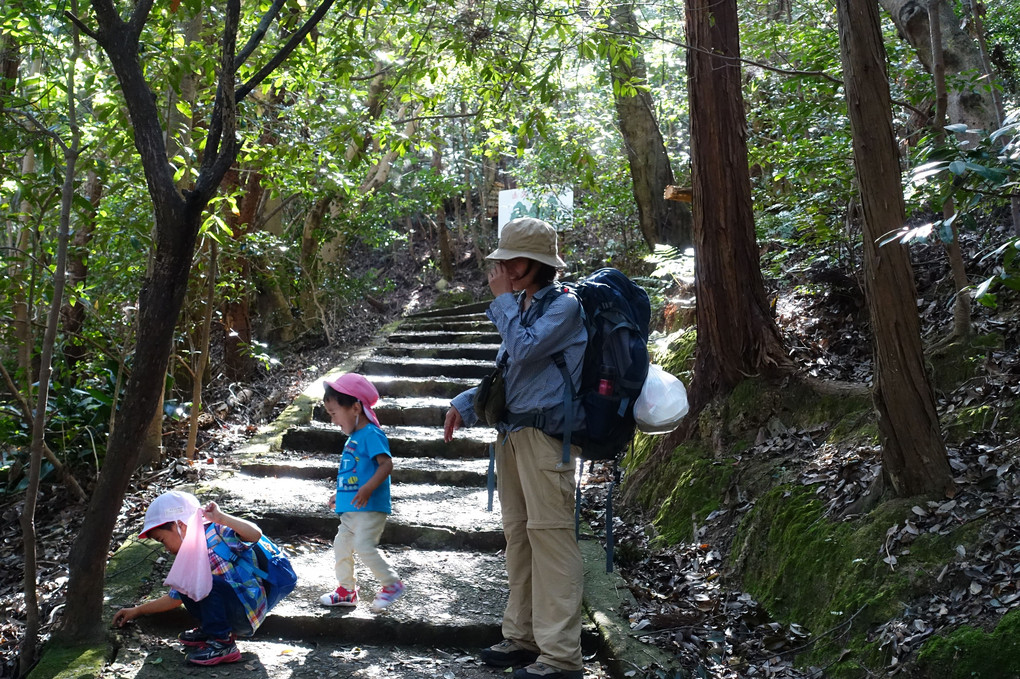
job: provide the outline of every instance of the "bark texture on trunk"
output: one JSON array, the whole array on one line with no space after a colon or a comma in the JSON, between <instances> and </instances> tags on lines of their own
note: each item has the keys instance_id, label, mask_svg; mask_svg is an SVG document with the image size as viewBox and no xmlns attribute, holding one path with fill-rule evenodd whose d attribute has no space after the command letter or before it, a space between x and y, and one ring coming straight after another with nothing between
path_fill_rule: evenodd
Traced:
<instances>
[{"instance_id":1,"label":"bark texture on trunk","mask_svg":"<svg viewBox=\"0 0 1020 679\"><path fill-rule=\"evenodd\" d=\"M692 165L696 294L697 350L692 404L705 402L720 392L727 391L748 375L776 375L788 370L790 363L765 293L754 226L746 143L746 124L742 94L737 8L734 0L688 0L687 28L693 48L689 52Z\"/></svg>"},{"instance_id":2,"label":"bark texture on trunk","mask_svg":"<svg viewBox=\"0 0 1020 679\"><path fill-rule=\"evenodd\" d=\"M875 369L873 395L883 449L883 472L898 496L953 493L952 477L936 411L934 395L924 368L914 278L906 247L896 242L880 247L882 236L901 227L905 220L898 155L891 120L891 106L877 6L855 0L838 0L839 36L864 223L864 272L866 293L875 343Z\"/></svg>"},{"instance_id":3,"label":"bark texture on trunk","mask_svg":"<svg viewBox=\"0 0 1020 679\"><path fill-rule=\"evenodd\" d=\"M755 236L746 145L746 123L742 97L736 0L687 0L687 25L691 48L688 52L688 63L691 123L697 341L694 377L688 393L690 410L682 425L658 444L654 453L628 480L627 497L634 497L644 482L654 476L675 448L694 434L700 412L715 396L725 393L748 376L779 377L793 369L766 297Z\"/></svg>"},{"instance_id":4,"label":"bark texture on trunk","mask_svg":"<svg viewBox=\"0 0 1020 679\"><path fill-rule=\"evenodd\" d=\"M620 85L646 85L646 62L637 42L631 39L626 57L610 59L610 69L614 82L613 90L620 128L628 157L634 195L638 210L641 232L650 250L658 243L687 247L693 244L691 211L686 204L666 200L663 196L666 187L674 184L674 177L663 138L656 119L651 94L642 88L631 94L625 94ZM625 33L636 34L638 29L632 1L614 5L613 18Z\"/></svg>"},{"instance_id":5,"label":"bark texture on trunk","mask_svg":"<svg viewBox=\"0 0 1020 679\"><path fill-rule=\"evenodd\" d=\"M968 83L965 87L948 91L947 114L950 123L963 123L974 129L992 130L995 123L995 104L992 91L985 78L981 78L983 67L979 45L963 28L950 3L941 1L939 8L941 42L944 54L946 74L956 83ZM915 50L920 61L929 72L934 72L934 68L927 3L923 0L878 0L881 7L886 10L900 33Z\"/></svg>"}]
</instances>

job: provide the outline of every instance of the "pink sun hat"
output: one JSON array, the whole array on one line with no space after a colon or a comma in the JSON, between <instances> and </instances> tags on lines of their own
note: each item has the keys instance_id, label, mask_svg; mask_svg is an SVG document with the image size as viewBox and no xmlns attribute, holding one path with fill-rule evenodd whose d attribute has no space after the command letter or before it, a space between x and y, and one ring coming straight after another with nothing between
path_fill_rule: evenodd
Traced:
<instances>
[{"instance_id":1,"label":"pink sun hat","mask_svg":"<svg viewBox=\"0 0 1020 679\"><path fill-rule=\"evenodd\" d=\"M379 401L379 395L377 390L368 379L357 373L346 373L330 380L324 380L324 383L338 392L346 394L355 398L361 403L363 411L372 423L379 427L379 421L372 408Z\"/></svg>"}]
</instances>

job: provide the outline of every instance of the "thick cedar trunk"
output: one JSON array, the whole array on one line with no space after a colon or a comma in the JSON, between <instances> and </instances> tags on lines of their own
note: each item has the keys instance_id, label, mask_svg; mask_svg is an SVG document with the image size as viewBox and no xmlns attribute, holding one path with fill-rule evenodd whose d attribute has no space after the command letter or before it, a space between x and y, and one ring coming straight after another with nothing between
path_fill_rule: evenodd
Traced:
<instances>
[{"instance_id":1,"label":"thick cedar trunk","mask_svg":"<svg viewBox=\"0 0 1020 679\"><path fill-rule=\"evenodd\" d=\"M694 377L688 393L691 410L680 427L658 444L654 455L631 477L627 492L630 498L679 444L688 439L696 430L698 414L713 397L727 392L748 376L778 377L793 369L766 297L755 236L746 145L746 124L740 86L738 22L735 0L687 0L687 25L691 48L688 52L688 64L691 123L697 341Z\"/></svg>"},{"instance_id":2,"label":"thick cedar trunk","mask_svg":"<svg viewBox=\"0 0 1020 679\"><path fill-rule=\"evenodd\" d=\"M901 227L905 220L898 155L891 123L891 106L877 6L857 0L837 0L839 34L857 174L864 218L864 265L865 287L875 342L875 370L873 394L883 449L883 473L898 496L952 493L953 481L939 426L933 393L924 368L914 278L906 247L896 242L880 247L882 236Z\"/></svg>"},{"instance_id":3,"label":"thick cedar trunk","mask_svg":"<svg viewBox=\"0 0 1020 679\"><path fill-rule=\"evenodd\" d=\"M610 59L610 69L614 82L613 91L622 136L627 151L634 195L638 210L641 232L650 250L658 243L687 247L692 244L692 217L687 204L664 200L663 195L666 187L674 184L674 177L661 132L655 117L651 96L647 90L641 88L632 94L624 94L620 84L646 86L646 67L643 55L636 40L629 40L627 58ZM614 6L613 17L624 33L637 34L637 28L632 1Z\"/></svg>"},{"instance_id":4,"label":"thick cedar trunk","mask_svg":"<svg viewBox=\"0 0 1020 679\"><path fill-rule=\"evenodd\" d=\"M694 402L703 404L716 394L727 391L750 374L776 375L787 370L789 361L765 293L754 226L746 143L746 122L741 91L738 22L735 0L688 0L687 28L693 49L689 50L691 130L697 336L697 354L692 392Z\"/></svg>"}]
</instances>

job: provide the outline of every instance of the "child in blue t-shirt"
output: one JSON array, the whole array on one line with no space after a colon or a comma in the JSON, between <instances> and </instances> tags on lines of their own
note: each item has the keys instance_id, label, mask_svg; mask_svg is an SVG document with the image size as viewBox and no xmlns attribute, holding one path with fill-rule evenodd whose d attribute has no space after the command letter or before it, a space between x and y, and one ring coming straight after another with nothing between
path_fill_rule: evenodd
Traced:
<instances>
[{"instance_id":1,"label":"child in blue t-shirt","mask_svg":"<svg viewBox=\"0 0 1020 679\"><path fill-rule=\"evenodd\" d=\"M341 520L334 543L336 590L319 597L323 606L356 606L358 599L354 562L355 552L380 582L381 587L372 604L372 609L378 611L386 608L403 595L404 587L396 572L379 551L378 546L390 509L390 476L393 466L388 440L380 428L378 419L372 409L379 397L377 390L365 377L354 373L347 373L324 383L324 406L333 424L340 426L348 436L338 470L336 491L329 499L328 506L340 514Z\"/></svg>"}]
</instances>

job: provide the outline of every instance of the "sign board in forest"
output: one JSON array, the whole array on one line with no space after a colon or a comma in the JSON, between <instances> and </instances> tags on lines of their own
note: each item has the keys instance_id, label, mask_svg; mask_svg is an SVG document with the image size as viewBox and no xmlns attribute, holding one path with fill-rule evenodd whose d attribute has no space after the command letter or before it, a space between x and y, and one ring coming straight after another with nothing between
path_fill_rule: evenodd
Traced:
<instances>
[{"instance_id":1,"label":"sign board in forest","mask_svg":"<svg viewBox=\"0 0 1020 679\"><path fill-rule=\"evenodd\" d=\"M535 217L549 222L559 231L570 227L572 218L573 196L573 189L565 189L558 193L547 191L540 193L534 193L525 189L518 188L499 191L498 212L498 228L500 233L504 224L513 219L521 217Z\"/></svg>"}]
</instances>

